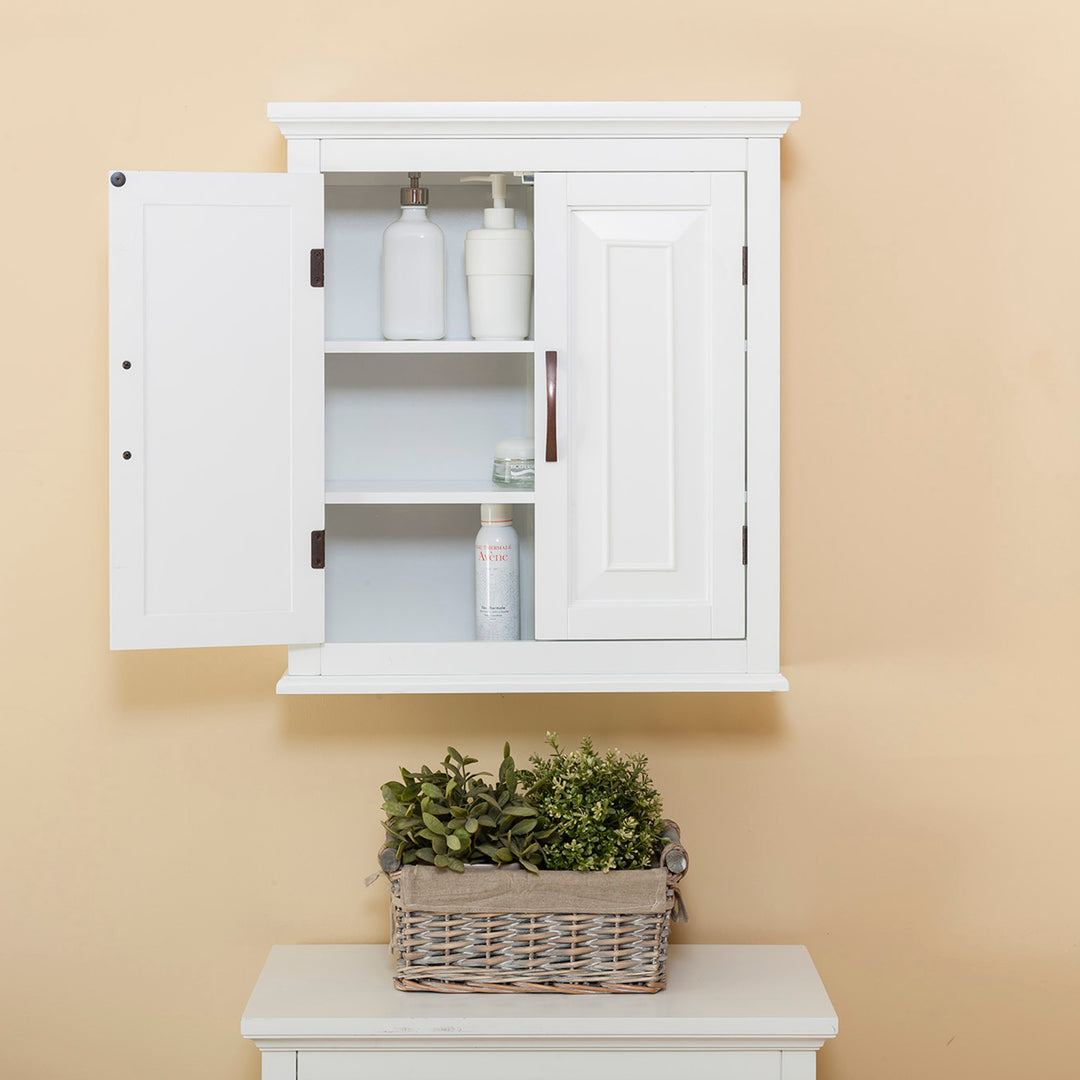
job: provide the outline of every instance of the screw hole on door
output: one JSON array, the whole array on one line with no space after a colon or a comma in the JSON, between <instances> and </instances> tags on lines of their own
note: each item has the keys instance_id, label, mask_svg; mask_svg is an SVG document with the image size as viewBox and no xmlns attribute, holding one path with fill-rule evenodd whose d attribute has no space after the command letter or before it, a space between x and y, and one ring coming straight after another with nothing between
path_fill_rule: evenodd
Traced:
<instances>
[{"instance_id":1,"label":"screw hole on door","mask_svg":"<svg viewBox=\"0 0 1080 1080\"><path fill-rule=\"evenodd\" d=\"M126 360L122 362L122 369L127 370L131 368L131 361Z\"/></svg>"},{"instance_id":2,"label":"screw hole on door","mask_svg":"<svg viewBox=\"0 0 1080 1080\"><path fill-rule=\"evenodd\" d=\"M125 450L122 454L123 460L129 460L132 455L130 451Z\"/></svg>"}]
</instances>

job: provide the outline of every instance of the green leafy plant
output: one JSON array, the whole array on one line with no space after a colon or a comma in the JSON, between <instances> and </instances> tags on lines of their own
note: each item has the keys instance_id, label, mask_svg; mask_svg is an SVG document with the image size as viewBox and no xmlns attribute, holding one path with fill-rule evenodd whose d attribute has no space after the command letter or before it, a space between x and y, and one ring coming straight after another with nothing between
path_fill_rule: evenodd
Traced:
<instances>
[{"instance_id":1,"label":"green leafy plant","mask_svg":"<svg viewBox=\"0 0 1080 1080\"><path fill-rule=\"evenodd\" d=\"M579 749L567 753L558 745L556 733L548 733L547 741L551 748L549 757L531 756L532 769L520 772L521 781L528 785L526 795L539 812L538 835L543 837L543 854L548 870L601 871L648 868L662 845L662 802L650 779L644 755L624 755L613 749L601 755L595 749L590 738L584 738Z\"/></svg>"},{"instance_id":2,"label":"green leafy plant","mask_svg":"<svg viewBox=\"0 0 1080 1080\"><path fill-rule=\"evenodd\" d=\"M527 870L537 872L544 859L536 809L518 789L519 776L507 742L496 782L485 782L490 773L470 773L467 768L478 760L461 754L451 746L438 771L424 765L416 772L401 768L401 782L393 781L381 786L387 847L395 850L397 861L405 865L420 862L460 872L470 863L504 865L516 861Z\"/></svg>"}]
</instances>

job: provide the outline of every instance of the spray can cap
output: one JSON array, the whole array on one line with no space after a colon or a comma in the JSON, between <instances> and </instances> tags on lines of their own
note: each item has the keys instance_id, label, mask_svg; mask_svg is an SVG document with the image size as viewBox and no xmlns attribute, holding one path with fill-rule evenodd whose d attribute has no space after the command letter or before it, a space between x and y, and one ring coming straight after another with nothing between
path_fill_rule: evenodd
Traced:
<instances>
[{"instance_id":1,"label":"spray can cap","mask_svg":"<svg viewBox=\"0 0 1080 1080\"><path fill-rule=\"evenodd\" d=\"M512 508L510 504L497 504L483 503L480 508L480 518L482 524L511 524L513 519Z\"/></svg>"}]
</instances>

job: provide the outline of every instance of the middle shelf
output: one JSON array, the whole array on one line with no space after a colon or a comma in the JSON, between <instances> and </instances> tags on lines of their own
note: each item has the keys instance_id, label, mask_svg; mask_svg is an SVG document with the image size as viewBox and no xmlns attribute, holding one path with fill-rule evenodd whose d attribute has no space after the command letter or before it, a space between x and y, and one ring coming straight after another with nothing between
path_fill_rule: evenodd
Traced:
<instances>
[{"instance_id":1,"label":"middle shelf","mask_svg":"<svg viewBox=\"0 0 1080 1080\"><path fill-rule=\"evenodd\" d=\"M533 492L496 487L491 479L496 447L506 439L533 435L533 354L523 352L515 354L444 354L433 364L430 358L410 353L366 355L361 364L348 355L328 354L325 359L325 425L326 503L335 504L533 502Z\"/></svg>"},{"instance_id":2,"label":"middle shelf","mask_svg":"<svg viewBox=\"0 0 1080 1080\"><path fill-rule=\"evenodd\" d=\"M535 502L535 491L500 486L490 481L437 479L347 480L327 481L325 500L327 505L361 504L366 505L469 504L491 503L526 504Z\"/></svg>"}]
</instances>

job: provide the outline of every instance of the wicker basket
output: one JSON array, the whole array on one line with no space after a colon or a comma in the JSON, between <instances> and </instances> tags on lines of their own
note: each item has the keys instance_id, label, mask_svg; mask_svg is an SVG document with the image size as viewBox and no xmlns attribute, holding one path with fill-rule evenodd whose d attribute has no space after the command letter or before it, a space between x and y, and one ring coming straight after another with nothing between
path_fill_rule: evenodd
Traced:
<instances>
[{"instance_id":1,"label":"wicker basket","mask_svg":"<svg viewBox=\"0 0 1080 1080\"><path fill-rule=\"evenodd\" d=\"M390 950L396 964L395 985L398 989L452 992L654 993L665 988L668 933L678 901L676 885L687 868L686 852L677 844L669 844L655 869L601 873L542 871L537 875L517 868L469 867L463 874L414 864L390 872L392 929Z\"/></svg>"}]
</instances>

